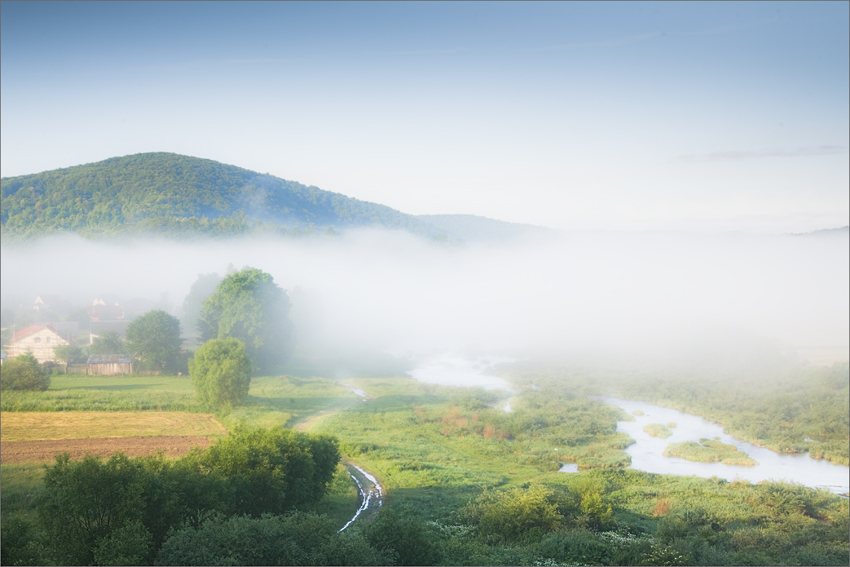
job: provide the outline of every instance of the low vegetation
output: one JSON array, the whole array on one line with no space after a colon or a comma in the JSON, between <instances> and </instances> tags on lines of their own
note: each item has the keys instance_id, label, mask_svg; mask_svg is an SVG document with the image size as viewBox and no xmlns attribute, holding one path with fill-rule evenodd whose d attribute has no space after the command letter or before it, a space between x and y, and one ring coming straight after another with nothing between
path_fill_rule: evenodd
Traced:
<instances>
[{"instance_id":1,"label":"low vegetation","mask_svg":"<svg viewBox=\"0 0 850 567\"><path fill-rule=\"evenodd\" d=\"M3 442L45 440L149 436L193 436L226 435L227 431L214 415L182 412L153 412L149 411L127 412L108 412L76 411L74 412L3 412L0 436Z\"/></svg>"},{"instance_id":2,"label":"low vegetation","mask_svg":"<svg viewBox=\"0 0 850 567\"><path fill-rule=\"evenodd\" d=\"M656 437L663 438L667 438L671 436L672 432L669 427L661 424L649 424L642 429L651 436Z\"/></svg>"},{"instance_id":3,"label":"low vegetation","mask_svg":"<svg viewBox=\"0 0 850 567\"><path fill-rule=\"evenodd\" d=\"M669 443L663 454L667 457L677 457L692 461L708 463L717 462L728 465L747 466L754 466L758 464L745 453L740 451L734 446L702 438L699 443L690 441L677 443Z\"/></svg>"},{"instance_id":4,"label":"low vegetation","mask_svg":"<svg viewBox=\"0 0 850 567\"><path fill-rule=\"evenodd\" d=\"M42 392L10 391L0 396L0 411L7 412L97 411L173 411L205 413L205 409L196 396L189 377L165 376L125 376L119 377L75 375L74 374L53 376L49 388Z\"/></svg>"},{"instance_id":5,"label":"low vegetation","mask_svg":"<svg viewBox=\"0 0 850 567\"><path fill-rule=\"evenodd\" d=\"M511 397L512 413L495 408L509 393L425 385L408 378L351 378L344 385L329 379L286 376L254 378L244 404L218 416L231 433L209 448L172 461L162 457L62 460L48 466L2 465L3 564L248 564L372 564L513 565L599 564L603 565L848 564L849 501L829 493L777 481L761 484L644 473L625 468L629 438L616 432L616 421L629 417L617 408L576 393L573 384L534 378L540 390L525 389ZM139 400L157 393L179 404L195 394L187 378L59 377L41 397L73 392L120 394L130 384ZM338 462L340 453L380 478L388 497L372 524L356 523L341 534L336 533L357 506L356 489ZM743 455L716 440L702 439L701 449ZM555 472L562 462L578 462L581 471L573 475ZM81 520L92 509L101 519L80 532ZM95 503L91 497L106 490L119 496ZM302 426L317 435L303 435L280 427ZM367 402L350 392L353 387L369 393Z\"/></svg>"},{"instance_id":6,"label":"low vegetation","mask_svg":"<svg viewBox=\"0 0 850 567\"><path fill-rule=\"evenodd\" d=\"M563 384L583 394L602 395L645 402L701 416L723 425L725 431L741 440L782 453L808 453L814 458L850 466L850 365L846 362L825 366L812 366L789 361L770 353L758 353L741 361L708 363L688 360L679 365L617 364L606 361L590 360L566 366L556 362L516 364L502 371L517 384Z\"/></svg>"}]
</instances>

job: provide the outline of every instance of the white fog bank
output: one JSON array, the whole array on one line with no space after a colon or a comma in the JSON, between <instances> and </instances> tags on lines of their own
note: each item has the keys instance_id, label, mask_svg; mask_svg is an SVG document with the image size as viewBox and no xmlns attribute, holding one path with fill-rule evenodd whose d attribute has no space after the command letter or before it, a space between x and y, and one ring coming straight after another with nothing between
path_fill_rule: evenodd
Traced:
<instances>
[{"instance_id":1,"label":"white fog bank","mask_svg":"<svg viewBox=\"0 0 850 567\"><path fill-rule=\"evenodd\" d=\"M850 297L850 265L847 236L760 236L741 234L642 233L576 233L554 240L527 241L499 247L479 245L445 246L399 232L369 230L333 237L282 240L254 239L184 243L156 240L121 243L93 242L65 235L22 246L2 246L2 300L4 308L44 293L85 298L108 292L128 297L168 298L176 314L198 273L225 273L227 265L255 267L267 271L298 305L300 334L333 345L378 347L396 352L427 353L466 348L489 350L543 347L554 349L599 348L668 349L686 337L708 332L751 335L776 340L802 351L820 351L835 359L848 359Z\"/></svg>"}]
</instances>

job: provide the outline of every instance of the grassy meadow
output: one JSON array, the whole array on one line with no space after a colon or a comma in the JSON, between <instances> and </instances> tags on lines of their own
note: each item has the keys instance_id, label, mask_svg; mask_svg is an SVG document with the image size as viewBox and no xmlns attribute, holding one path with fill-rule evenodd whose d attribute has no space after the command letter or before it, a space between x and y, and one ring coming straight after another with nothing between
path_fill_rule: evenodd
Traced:
<instances>
[{"instance_id":1,"label":"grassy meadow","mask_svg":"<svg viewBox=\"0 0 850 567\"><path fill-rule=\"evenodd\" d=\"M227 431L221 423L211 414L197 414L184 412L122 411L110 412L77 411L73 412L3 412L3 424L0 430L0 439L7 442L20 441L146 436L215 436L226 435Z\"/></svg>"},{"instance_id":2,"label":"grassy meadow","mask_svg":"<svg viewBox=\"0 0 850 567\"><path fill-rule=\"evenodd\" d=\"M273 428L280 426L336 436L343 455L376 476L388 491L384 510L401 510L436 550L433 562L441 564L847 564L848 501L830 493L782 483L762 484L652 474L626 469L630 461L624 450L633 440L616 431L616 421L633 418L618 408L579 394L570 382L533 378L543 390L531 389L531 379L514 381L520 393L427 385L406 377L361 377L340 381L319 377L274 376L254 378L245 405L212 416L196 404L190 379L178 377L92 377L58 376L47 392L3 397L3 439L65 438L73 434L101 437L112 423L112 434L163 435L219 435L238 426ZM2 519L34 523L33 504L45 473L43 464L2 465ZM308 510L328 515L341 528L359 506L356 486L340 464L324 498ZM699 450L747 458L744 454L703 439ZM557 472L562 463L577 463L580 472L571 475ZM361 522L349 528L356 534L368 529ZM510 395L512 413L499 408ZM365 390L367 398L355 395L351 389ZM654 424L661 431L676 424Z\"/></svg>"}]
</instances>

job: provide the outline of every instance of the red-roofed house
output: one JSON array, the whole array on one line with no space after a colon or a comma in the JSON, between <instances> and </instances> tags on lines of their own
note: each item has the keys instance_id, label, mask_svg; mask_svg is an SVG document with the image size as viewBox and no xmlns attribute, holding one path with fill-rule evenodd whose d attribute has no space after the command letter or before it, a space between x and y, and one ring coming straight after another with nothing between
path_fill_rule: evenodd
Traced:
<instances>
[{"instance_id":1,"label":"red-roofed house","mask_svg":"<svg viewBox=\"0 0 850 567\"><path fill-rule=\"evenodd\" d=\"M53 349L57 346L70 344L69 342L60 336L53 327L46 325L31 325L15 333L11 344L6 347L7 357L12 358L28 352L31 352L36 358L41 363L55 360Z\"/></svg>"}]
</instances>

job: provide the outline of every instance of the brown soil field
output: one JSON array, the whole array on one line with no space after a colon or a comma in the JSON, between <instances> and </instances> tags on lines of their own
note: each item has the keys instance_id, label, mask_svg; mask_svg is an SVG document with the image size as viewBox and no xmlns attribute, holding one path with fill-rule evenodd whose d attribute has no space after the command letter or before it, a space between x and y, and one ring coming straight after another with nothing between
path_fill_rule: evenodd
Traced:
<instances>
[{"instance_id":1,"label":"brown soil field","mask_svg":"<svg viewBox=\"0 0 850 567\"><path fill-rule=\"evenodd\" d=\"M98 438L49 440L19 441L4 442L0 443L0 463L7 464L30 462L44 462L53 460L59 453L69 452L72 459L77 460L89 454L101 457L109 457L115 452L120 451L131 457L144 456L154 454L161 450L166 457L173 458L185 455L196 445L205 448L214 443L206 436L159 436L149 437Z\"/></svg>"},{"instance_id":2,"label":"brown soil field","mask_svg":"<svg viewBox=\"0 0 850 567\"><path fill-rule=\"evenodd\" d=\"M163 437L227 435L226 428L211 414L202 414L183 412L166 412L146 411L124 412L74 411L72 412L3 412L0 418L0 441L6 442L117 437Z\"/></svg>"}]
</instances>

